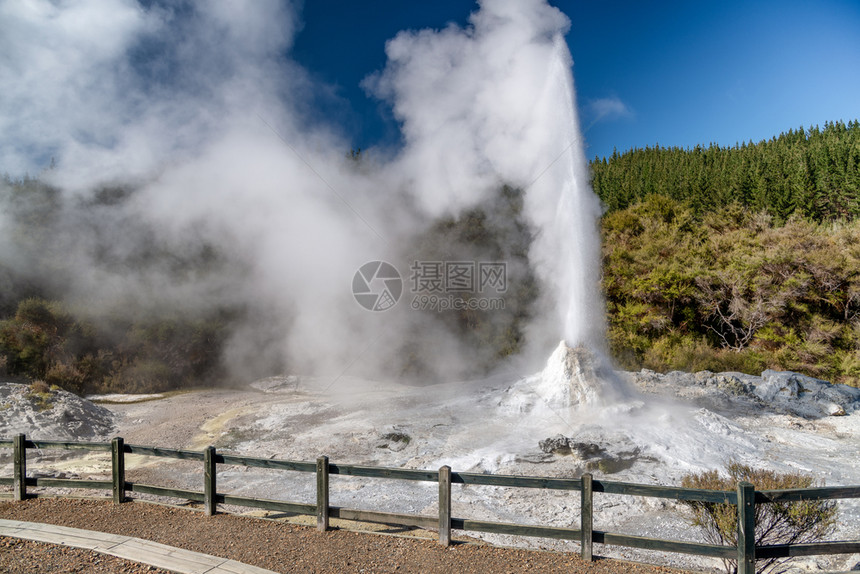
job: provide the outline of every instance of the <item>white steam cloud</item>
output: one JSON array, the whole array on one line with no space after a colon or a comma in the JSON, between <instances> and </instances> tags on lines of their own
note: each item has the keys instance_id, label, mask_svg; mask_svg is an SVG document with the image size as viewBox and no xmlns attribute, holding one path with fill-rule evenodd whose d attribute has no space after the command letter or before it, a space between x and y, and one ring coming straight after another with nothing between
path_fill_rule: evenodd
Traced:
<instances>
[{"instance_id":1,"label":"white steam cloud","mask_svg":"<svg viewBox=\"0 0 860 574\"><path fill-rule=\"evenodd\" d=\"M0 1L0 172L37 174L54 158L57 167L41 175L62 190L70 203L105 185L133 184L137 191L115 222L101 225L109 237L72 233L78 275L71 287L77 298L106 305L129 301L155 306L166 301L188 308L227 302L257 309L256 319L234 334L227 360L238 369L277 356L292 370L340 375L362 367L384 370L400 334L418 321L406 302L387 313L370 313L356 305L349 287L355 270L369 260L399 260L406 241L436 217L456 213L486 200L503 182L525 190L525 214L537 232L529 257L544 287L544 304L561 309L536 322L530 336L540 345L564 337L572 344L601 340L603 308L597 290L597 201L589 190L573 98L570 56L562 37L570 25L566 16L541 0L483 0L467 26L400 33L386 45L388 64L363 82L368 93L389 102L402 128L405 145L392 158L371 149L369 166L359 170L343 157L351 144L309 111L317 87L302 68L286 57L300 23L295 6L280 1L149 3L121 0L70 2ZM133 251L140 236L128 232L136 224L157 230L157 239L175 247L208 241L243 265L213 279L176 275L156 266L119 272L99 265L93 253L100 249L121 255ZM425 325L423 342L452 369L470 359L440 325Z\"/></svg>"}]
</instances>

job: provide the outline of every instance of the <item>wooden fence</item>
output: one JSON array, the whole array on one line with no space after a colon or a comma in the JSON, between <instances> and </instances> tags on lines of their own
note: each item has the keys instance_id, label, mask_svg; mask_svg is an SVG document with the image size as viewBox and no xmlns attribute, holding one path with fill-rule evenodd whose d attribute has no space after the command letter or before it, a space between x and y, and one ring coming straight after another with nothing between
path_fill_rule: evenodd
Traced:
<instances>
[{"instance_id":1,"label":"wooden fence","mask_svg":"<svg viewBox=\"0 0 860 574\"><path fill-rule=\"evenodd\" d=\"M437 471L387 468L335 464L323 456L312 462L269 459L220 454L211 446L200 452L125 444L122 438L115 438L109 443L87 442L33 441L17 434L13 440L0 440L0 448L13 448L13 478L0 478L0 485L12 485L12 498L20 501L28 497L27 486L111 490L114 503L124 502L128 491L201 502L208 516L214 514L218 503L298 514L316 516L318 530L328 530L330 518L418 527L438 530L440 544L451 544L451 529L467 531L570 540L580 542L582 559L592 560L594 543L737 560L739 573L753 574L755 558L789 557L860 552L860 540L804 544L755 546L755 504L788 501L860 498L860 486L755 491L752 484L740 483L735 491L715 491L596 480L588 473L579 478L555 478L454 472L446 465ZM651 538L593 530L593 498L596 493L613 494L732 504L738 506L737 547ZM580 491L581 511L579 529L481 521L451 516L452 484ZM337 507L329 505L329 481L331 474L399 480L433 482L438 484L438 512L436 516L393 513ZM237 496L217 491L217 464L314 473L316 478L316 504ZM68 449L111 452L112 480L90 480L26 477L26 449ZM125 454L141 455L198 461L203 463L203 492L142 484L125 480Z\"/></svg>"}]
</instances>

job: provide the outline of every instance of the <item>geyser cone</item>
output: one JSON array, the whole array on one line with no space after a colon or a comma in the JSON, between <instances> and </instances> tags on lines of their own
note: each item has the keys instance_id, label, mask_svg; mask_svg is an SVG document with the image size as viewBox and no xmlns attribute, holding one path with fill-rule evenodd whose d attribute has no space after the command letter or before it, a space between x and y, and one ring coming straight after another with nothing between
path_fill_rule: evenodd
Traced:
<instances>
[{"instance_id":1,"label":"geyser cone","mask_svg":"<svg viewBox=\"0 0 860 574\"><path fill-rule=\"evenodd\" d=\"M618 400L627 395L623 385L605 359L587 347L570 347L562 340L550 357L541 375L541 386L542 394L549 404L558 407L568 407L590 405L604 405Z\"/></svg>"}]
</instances>

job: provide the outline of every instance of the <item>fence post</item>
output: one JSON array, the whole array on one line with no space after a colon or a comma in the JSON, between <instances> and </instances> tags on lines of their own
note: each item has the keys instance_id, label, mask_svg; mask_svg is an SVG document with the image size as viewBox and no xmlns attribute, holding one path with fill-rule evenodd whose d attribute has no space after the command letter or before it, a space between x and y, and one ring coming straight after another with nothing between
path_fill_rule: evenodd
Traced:
<instances>
[{"instance_id":1,"label":"fence post","mask_svg":"<svg viewBox=\"0 0 860 574\"><path fill-rule=\"evenodd\" d=\"M737 541L738 559L737 570L738 574L755 574L755 490L753 484L746 482L742 482L737 485L737 506L738 510Z\"/></svg>"},{"instance_id":2,"label":"fence post","mask_svg":"<svg viewBox=\"0 0 860 574\"><path fill-rule=\"evenodd\" d=\"M116 437L112 439L111 447L112 459L112 480L113 502L119 504L125 501L125 475L124 452L124 439L120 437Z\"/></svg>"},{"instance_id":3,"label":"fence post","mask_svg":"<svg viewBox=\"0 0 860 574\"><path fill-rule=\"evenodd\" d=\"M26 491L26 436L23 434L17 434L13 439L13 456L14 460L13 465L13 492L14 500L19 501L25 500L27 496Z\"/></svg>"},{"instance_id":4,"label":"fence post","mask_svg":"<svg viewBox=\"0 0 860 574\"><path fill-rule=\"evenodd\" d=\"M440 468L438 473L439 477L439 544L449 546L451 542L451 467L446 465Z\"/></svg>"},{"instance_id":5,"label":"fence post","mask_svg":"<svg viewBox=\"0 0 860 574\"><path fill-rule=\"evenodd\" d=\"M214 446L209 446L204 449L204 508L206 516L214 516L217 512L216 489L216 478L217 474L216 457L216 450Z\"/></svg>"},{"instance_id":6,"label":"fence post","mask_svg":"<svg viewBox=\"0 0 860 574\"><path fill-rule=\"evenodd\" d=\"M317 529L320 531L327 531L329 527L329 460L327 456L321 456L316 460L317 492L317 506L316 510L317 518Z\"/></svg>"},{"instance_id":7,"label":"fence post","mask_svg":"<svg viewBox=\"0 0 860 574\"><path fill-rule=\"evenodd\" d=\"M582 483L581 490L581 556L583 560L589 562L593 561L593 478L592 474L584 474L581 478Z\"/></svg>"}]
</instances>

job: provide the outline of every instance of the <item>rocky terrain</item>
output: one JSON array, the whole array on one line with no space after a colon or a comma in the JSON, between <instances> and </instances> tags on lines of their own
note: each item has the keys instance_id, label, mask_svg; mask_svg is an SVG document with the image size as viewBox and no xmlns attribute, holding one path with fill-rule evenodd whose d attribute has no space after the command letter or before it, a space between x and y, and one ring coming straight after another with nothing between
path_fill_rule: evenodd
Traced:
<instances>
[{"instance_id":1,"label":"rocky terrain","mask_svg":"<svg viewBox=\"0 0 860 574\"><path fill-rule=\"evenodd\" d=\"M46 440L101 440L110 437L115 428L115 416L113 412L88 400L71 393L39 383L28 385L5 382L0 383L0 437L9 438L20 433Z\"/></svg>"},{"instance_id":2,"label":"rocky terrain","mask_svg":"<svg viewBox=\"0 0 860 574\"><path fill-rule=\"evenodd\" d=\"M643 392L672 396L714 411L728 414L766 412L792 415L807 419L818 419L830 416L844 416L858 409L860 405L860 389L840 384L834 384L797 373L766 370L759 376L731 372L715 373L704 371L695 373L673 372L662 374L647 370L636 373L622 373L632 384Z\"/></svg>"}]
</instances>

